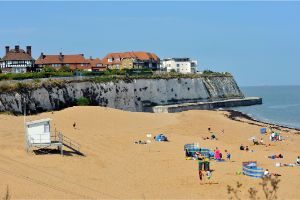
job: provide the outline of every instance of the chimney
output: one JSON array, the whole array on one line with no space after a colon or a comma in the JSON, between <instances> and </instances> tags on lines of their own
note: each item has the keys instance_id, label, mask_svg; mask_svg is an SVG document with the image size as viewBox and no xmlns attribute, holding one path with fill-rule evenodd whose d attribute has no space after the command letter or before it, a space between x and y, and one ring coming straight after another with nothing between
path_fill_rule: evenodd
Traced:
<instances>
[{"instance_id":1,"label":"chimney","mask_svg":"<svg viewBox=\"0 0 300 200\"><path fill-rule=\"evenodd\" d=\"M16 45L15 48L15 50L18 54L19 50L19 45Z\"/></svg>"},{"instance_id":2,"label":"chimney","mask_svg":"<svg viewBox=\"0 0 300 200\"><path fill-rule=\"evenodd\" d=\"M60 60L63 61L63 57L64 57L62 53L63 52L60 52L59 57Z\"/></svg>"},{"instance_id":3,"label":"chimney","mask_svg":"<svg viewBox=\"0 0 300 200\"><path fill-rule=\"evenodd\" d=\"M6 55L9 51L10 47L8 46L5 47L6 51Z\"/></svg>"},{"instance_id":4,"label":"chimney","mask_svg":"<svg viewBox=\"0 0 300 200\"><path fill-rule=\"evenodd\" d=\"M27 46L26 49L26 53L30 55L31 57L31 46Z\"/></svg>"},{"instance_id":5,"label":"chimney","mask_svg":"<svg viewBox=\"0 0 300 200\"><path fill-rule=\"evenodd\" d=\"M45 57L43 53L43 51L40 56L43 60Z\"/></svg>"},{"instance_id":6,"label":"chimney","mask_svg":"<svg viewBox=\"0 0 300 200\"><path fill-rule=\"evenodd\" d=\"M91 55L89 59L92 60L92 56Z\"/></svg>"}]
</instances>

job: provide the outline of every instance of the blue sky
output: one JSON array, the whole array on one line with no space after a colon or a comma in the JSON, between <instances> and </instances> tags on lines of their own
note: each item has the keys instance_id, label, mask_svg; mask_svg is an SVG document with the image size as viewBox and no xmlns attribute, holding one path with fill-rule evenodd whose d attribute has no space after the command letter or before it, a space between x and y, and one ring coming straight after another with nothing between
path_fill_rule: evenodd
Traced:
<instances>
[{"instance_id":1,"label":"blue sky","mask_svg":"<svg viewBox=\"0 0 300 200\"><path fill-rule=\"evenodd\" d=\"M209 69L216 71L229 71L234 75L239 85L243 86L256 85L300 85L300 2L0 2L0 16L1 20L0 37L0 57L4 57L4 46L19 44L23 47L27 45L32 45L33 54L36 59L42 51L47 54L66 53L83 53L87 56L104 57L106 53L120 51L131 51L140 50L154 52L161 58L170 57L190 57L198 60L200 70Z\"/></svg>"}]
</instances>

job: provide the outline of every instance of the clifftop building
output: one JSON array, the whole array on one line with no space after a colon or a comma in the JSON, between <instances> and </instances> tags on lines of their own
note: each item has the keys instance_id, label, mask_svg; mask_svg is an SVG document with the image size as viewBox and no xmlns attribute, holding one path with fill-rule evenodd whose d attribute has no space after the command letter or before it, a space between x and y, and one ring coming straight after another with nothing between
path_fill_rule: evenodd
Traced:
<instances>
[{"instance_id":1,"label":"clifftop building","mask_svg":"<svg viewBox=\"0 0 300 200\"><path fill-rule=\"evenodd\" d=\"M153 70L157 70L159 68L159 64L160 60L158 56L153 53L145 52L123 52L119 53L110 53L108 54L102 59L103 65L107 66L110 69L122 69L141 68L148 68Z\"/></svg>"},{"instance_id":2,"label":"clifftop building","mask_svg":"<svg viewBox=\"0 0 300 200\"><path fill-rule=\"evenodd\" d=\"M5 55L2 60L2 62L0 59L0 67L2 72L5 73L22 73L27 72L34 71L34 66L35 60L32 58L31 53L31 46L26 46L26 51L22 49L20 49L19 45L16 45L14 49L10 49L9 45L5 47Z\"/></svg>"},{"instance_id":3,"label":"clifftop building","mask_svg":"<svg viewBox=\"0 0 300 200\"><path fill-rule=\"evenodd\" d=\"M102 60L98 58L94 58L90 57L90 58L86 60L90 63L90 66L93 72L94 71L103 71L107 69L108 68L104 65L103 64Z\"/></svg>"},{"instance_id":4,"label":"clifftop building","mask_svg":"<svg viewBox=\"0 0 300 200\"><path fill-rule=\"evenodd\" d=\"M162 60L161 65L161 70L164 71L170 72L173 71L180 73L186 74L191 73L196 73L197 71L197 61L193 60L192 60L189 58L170 58Z\"/></svg>"},{"instance_id":5,"label":"clifftop building","mask_svg":"<svg viewBox=\"0 0 300 200\"><path fill-rule=\"evenodd\" d=\"M77 70L75 69L81 70L85 70L90 71L91 69L89 61L84 58L84 54L77 54L69 55L65 55L61 53L58 55L46 55L42 53L41 53L40 57L37 59L36 63L37 67L41 69L42 68L48 66L53 67L58 69L63 66L70 67L71 70Z\"/></svg>"}]
</instances>

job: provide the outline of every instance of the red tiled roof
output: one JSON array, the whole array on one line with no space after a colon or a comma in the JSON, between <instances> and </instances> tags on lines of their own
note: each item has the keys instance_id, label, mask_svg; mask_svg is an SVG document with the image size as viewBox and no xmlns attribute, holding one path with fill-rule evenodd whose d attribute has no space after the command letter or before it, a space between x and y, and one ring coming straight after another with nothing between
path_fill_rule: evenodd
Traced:
<instances>
[{"instance_id":1,"label":"red tiled roof","mask_svg":"<svg viewBox=\"0 0 300 200\"><path fill-rule=\"evenodd\" d=\"M131 58L146 61L152 59L157 62L159 61L159 59L157 55L153 53L145 52L121 52L119 53L110 53L105 56L102 60L103 64L120 64L122 59L127 58ZM109 57L110 58L113 58L113 60L112 62L108 62ZM117 58L121 59L118 61L116 61Z\"/></svg>"},{"instance_id":2,"label":"red tiled roof","mask_svg":"<svg viewBox=\"0 0 300 200\"><path fill-rule=\"evenodd\" d=\"M90 63L91 67L97 67L97 64L101 64L102 66L102 60L98 58L92 59L94 58L91 58L86 60Z\"/></svg>"},{"instance_id":3,"label":"red tiled roof","mask_svg":"<svg viewBox=\"0 0 300 200\"><path fill-rule=\"evenodd\" d=\"M3 57L3 61L8 61L12 60L12 61L16 60L14 61L21 60L35 60L30 56L32 55L27 54L23 49L19 49L19 51L14 50L16 49L12 49Z\"/></svg>"},{"instance_id":4,"label":"red tiled roof","mask_svg":"<svg viewBox=\"0 0 300 200\"><path fill-rule=\"evenodd\" d=\"M46 64L44 65L51 64L89 64L89 62L84 58L83 54L76 54L74 55L42 55L37 59L36 64Z\"/></svg>"}]
</instances>

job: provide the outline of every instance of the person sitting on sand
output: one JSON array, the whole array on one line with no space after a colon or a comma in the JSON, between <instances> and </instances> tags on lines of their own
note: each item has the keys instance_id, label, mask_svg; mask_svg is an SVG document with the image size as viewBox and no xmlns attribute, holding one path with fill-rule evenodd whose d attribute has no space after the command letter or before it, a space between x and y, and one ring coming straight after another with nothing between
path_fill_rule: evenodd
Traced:
<instances>
[{"instance_id":1,"label":"person sitting on sand","mask_svg":"<svg viewBox=\"0 0 300 200\"><path fill-rule=\"evenodd\" d=\"M276 154L276 158L283 158L283 155L281 154L277 155Z\"/></svg>"},{"instance_id":2,"label":"person sitting on sand","mask_svg":"<svg viewBox=\"0 0 300 200\"><path fill-rule=\"evenodd\" d=\"M247 145L245 149L247 151L249 151L249 149Z\"/></svg>"},{"instance_id":3,"label":"person sitting on sand","mask_svg":"<svg viewBox=\"0 0 300 200\"><path fill-rule=\"evenodd\" d=\"M241 150L245 150L244 146L241 144L240 149Z\"/></svg>"},{"instance_id":4,"label":"person sitting on sand","mask_svg":"<svg viewBox=\"0 0 300 200\"><path fill-rule=\"evenodd\" d=\"M300 156L298 156L296 160L296 164L300 165Z\"/></svg>"},{"instance_id":5,"label":"person sitting on sand","mask_svg":"<svg viewBox=\"0 0 300 200\"><path fill-rule=\"evenodd\" d=\"M211 136L212 141L213 140L217 140L216 136L213 134Z\"/></svg>"},{"instance_id":6,"label":"person sitting on sand","mask_svg":"<svg viewBox=\"0 0 300 200\"><path fill-rule=\"evenodd\" d=\"M283 155L281 154L276 155L269 156L267 157L273 159L278 158L283 158Z\"/></svg>"},{"instance_id":7,"label":"person sitting on sand","mask_svg":"<svg viewBox=\"0 0 300 200\"><path fill-rule=\"evenodd\" d=\"M264 177L270 177L270 174L267 168L264 172Z\"/></svg>"},{"instance_id":8,"label":"person sitting on sand","mask_svg":"<svg viewBox=\"0 0 300 200\"><path fill-rule=\"evenodd\" d=\"M259 145L259 143L254 137L253 140L252 140L254 145Z\"/></svg>"},{"instance_id":9,"label":"person sitting on sand","mask_svg":"<svg viewBox=\"0 0 300 200\"><path fill-rule=\"evenodd\" d=\"M271 141L274 141L275 140L275 136L276 136L275 132L272 132L271 136L270 137Z\"/></svg>"},{"instance_id":10,"label":"person sitting on sand","mask_svg":"<svg viewBox=\"0 0 300 200\"><path fill-rule=\"evenodd\" d=\"M217 146L216 149L214 152L214 156L215 160L220 160L221 159L220 156L220 151Z\"/></svg>"},{"instance_id":11,"label":"person sitting on sand","mask_svg":"<svg viewBox=\"0 0 300 200\"><path fill-rule=\"evenodd\" d=\"M263 145L264 145L263 137L262 139L261 137L260 144Z\"/></svg>"}]
</instances>

